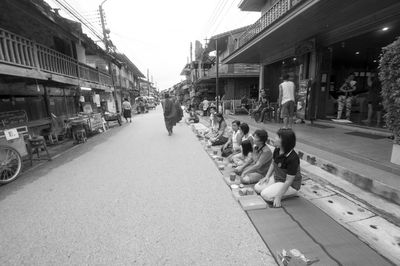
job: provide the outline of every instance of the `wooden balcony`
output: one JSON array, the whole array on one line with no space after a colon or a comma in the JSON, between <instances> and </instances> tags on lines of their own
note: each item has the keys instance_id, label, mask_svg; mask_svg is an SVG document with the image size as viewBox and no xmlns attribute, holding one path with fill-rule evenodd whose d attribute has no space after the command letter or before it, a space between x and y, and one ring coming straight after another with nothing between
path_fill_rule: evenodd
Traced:
<instances>
[{"instance_id":1,"label":"wooden balcony","mask_svg":"<svg viewBox=\"0 0 400 266\"><path fill-rule=\"evenodd\" d=\"M80 85L84 82L102 86L112 86L111 76L94 68L79 62L73 58L30 40L7 31L0 28L0 74L19 76L46 80L51 79L60 82L76 85Z\"/></svg>"},{"instance_id":2,"label":"wooden balcony","mask_svg":"<svg viewBox=\"0 0 400 266\"><path fill-rule=\"evenodd\" d=\"M285 16L290 10L304 0L279 0L258 20L251 26L239 37L237 49L239 49L257 36L264 31L281 18Z\"/></svg>"},{"instance_id":3,"label":"wooden balcony","mask_svg":"<svg viewBox=\"0 0 400 266\"><path fill-rule=\"evenodd\" d=\"M255 77L259 75L259 65L251 64L230 64L232 65L224 64L220 64L219 67L219 75L221 78L228 77L236 78L243 77ZM215 65L207 71L207 76L202 78L215 78L216 76L216 67Z\"/></svg>"}]
</instances>

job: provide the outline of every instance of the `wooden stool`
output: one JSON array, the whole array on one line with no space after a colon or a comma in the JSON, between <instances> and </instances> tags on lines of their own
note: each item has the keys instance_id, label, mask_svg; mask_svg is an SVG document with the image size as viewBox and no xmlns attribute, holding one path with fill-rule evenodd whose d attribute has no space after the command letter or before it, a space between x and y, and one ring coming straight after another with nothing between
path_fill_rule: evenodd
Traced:
<instances>
[{"instance_id":1,"label":"wooden stool","mask_svg":"<svg viewBox=\"0 0 400 266\"><path fill-rule=\"evenodd\" d=\"M37 136L30 139L28 139L29 155L31 163L31 167L33 164L33 154L36 153L37 155L37 160L42 160L40 157L40 150L43 148L47 155L47 160L51 161L52 160L47 148L46 142L43 136Z\"/></svg>"}]
</instances>

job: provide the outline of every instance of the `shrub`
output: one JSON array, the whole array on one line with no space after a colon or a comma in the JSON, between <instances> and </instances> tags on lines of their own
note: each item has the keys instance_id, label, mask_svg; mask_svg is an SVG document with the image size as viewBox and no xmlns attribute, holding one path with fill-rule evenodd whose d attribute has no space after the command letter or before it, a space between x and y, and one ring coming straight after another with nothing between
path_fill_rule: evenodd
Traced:
<instances>
[{"instance_id":1,"label":"shrub","mask_svg":"<svg viewBox=\"0 0 400 266\"><path fill-rule=\"evenodd\" d=\"M385 117L386 123L388 127L394 134L394 139L395 143L400 144L400 38L397 38L394 42L383 48L379 66L380 70L379 77L381 81L382 85L382 92L383 104L386 112Z\"/></svg>"}]
</instances>

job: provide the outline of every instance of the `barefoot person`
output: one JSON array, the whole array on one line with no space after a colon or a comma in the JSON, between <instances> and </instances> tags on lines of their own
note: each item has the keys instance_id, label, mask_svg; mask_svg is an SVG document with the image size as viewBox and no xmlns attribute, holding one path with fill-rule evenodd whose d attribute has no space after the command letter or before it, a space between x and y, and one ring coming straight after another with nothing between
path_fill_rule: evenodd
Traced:
<instances>
[{"instance_id":1,"label":"barefoot person","mask_svg":"<svg viewBox=\"0 0 400 266\"><path fill-rule=\"evenodd\" d=\"M302 177L300 171L300 159L294 149L296 142L296 137L294 132L290 129L280 129L277 134L279 138L277 147L274 151L273 156L273 161L265 177L260 180L255 186L255 191L261 195L266 201L273 202L273 207L281 207L281 200L282 198L291 196L297 193L301 186Z\"/></svg>"},{"instance_id":2,"label":"barefoot person","mask_svg":"<svg viewBox=\"0 0 400 266\"><path fill-rule=\"evenodd\" d=\"M171 136L172 134L173 127L176 122L176 110L174 102L170 99L169 94L166 93L164 97L165 97L164 106L164 117L166 128L168 132L168 135Z\"/></svg>"},{"instance_id":3,"label":"barefoot person","mask_svg":"<svg viewBox=\"0 0 400 266\"><path fill-rule=\"evenodd\" d=\"M122 104L123 114L124 117L127 123L128 123L128 118L130 123L132 122L131 116L132 112L131 108L132 109L131 105L127 98L124 98L124 100Z\"/></svg>"}]
</instances>

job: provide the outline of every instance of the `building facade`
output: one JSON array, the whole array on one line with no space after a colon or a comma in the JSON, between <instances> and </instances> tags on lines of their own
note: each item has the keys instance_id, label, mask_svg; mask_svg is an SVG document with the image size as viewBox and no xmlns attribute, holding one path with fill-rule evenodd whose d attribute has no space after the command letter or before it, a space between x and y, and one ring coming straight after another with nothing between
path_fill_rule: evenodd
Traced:
<instances>
[{"instance_id":1,"label":"building facade","mask_svg":"<svg viewBox=\"0 0 400 266\"><path fill-rule=\"evenodd\" d=\"M224 59L223 63L256 63L261 64L260 78L260 88L264 87L270 92L271 100L276 101L278 97L278 87L283 74L288 73L296 84L298 89L298 115L307 119L327 119L336 118L338 105L337 101L340 88L350 73L354 73L356 85L355 97L352 102L352 110L351 119L353 123L359 123L366 118L368 87L368 80L372 73L377 70L381 48L394 41L396 37L400 35L400 2L393 0L356 0L340 1L328 0L324 1L312 0L243 0L238 7L242 10L260 12L262 16L238 38L234 50Z\"/></svg>"},{"instance_id":2,"label":"building facade","mask_svg":"<svg viewBox=\"0 0 400 266\"><path fill-rule=\"evenodd\" d=\"M108 111L113 112L117 111L117 104L115 100L114 81L109 68L121 67L122 63L113 56L108 54L87 36L83 32L80 24L62 17L46 3L41 0L23 0L19 1L5 0L0 2L1 15L0 20L0 113L22 110L27 114L29 131L35 134L41 134L41 130L50 128L53 116L65 119L72 117L83 110L83 106L91 105L94 112ZM128 82L127 89L136 87ZM134 76L129 81L134 82Z\"/></svg>"}]
</instances>

